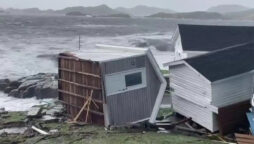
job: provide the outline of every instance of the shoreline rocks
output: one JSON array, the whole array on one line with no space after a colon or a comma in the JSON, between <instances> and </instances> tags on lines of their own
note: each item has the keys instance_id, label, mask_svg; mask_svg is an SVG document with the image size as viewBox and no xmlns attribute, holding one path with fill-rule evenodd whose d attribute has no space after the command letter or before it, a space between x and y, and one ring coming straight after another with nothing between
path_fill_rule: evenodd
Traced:
<instances>
[{"instance_id":1,"label":"shoreline rocks","mask_svg":"<svg viewBox=\"0 0 254 144\"><path fill-rule=\"evenodd\" d=\"M26 77L24 77L15 81L11 81L7 79L0 80L0 91L2 91L10 96L12 96L18 98L27 98L36 97L37 99L52 98L57 98L58 94L57 90L58 86L58 76L57 74L49 73L40 73L38 74Z\"/></svg>"}]
</instances>

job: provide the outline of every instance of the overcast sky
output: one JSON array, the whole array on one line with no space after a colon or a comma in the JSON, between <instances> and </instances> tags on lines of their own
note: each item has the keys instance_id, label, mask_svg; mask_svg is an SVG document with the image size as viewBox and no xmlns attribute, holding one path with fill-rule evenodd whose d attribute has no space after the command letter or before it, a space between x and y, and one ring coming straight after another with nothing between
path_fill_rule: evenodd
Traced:
<instances>
[{"instance_id":1,"label":"overcast sky","mask_svg":"<svg viewBox=\"0 0 254 144\"><path fill-rule=\"evenodd\" d=\"M125 7L133 7L137 5L142 5L153 6L170 9L181 12L182 11L186 12L187 11L192 11L205 10L212 6L214 6L224 4L238 4L249 7L254 7L254 0L0 0L0 7L5 8L26 8L37 7L41 9L60 9L71 6L94 6L102 4L106 4L111 7L115 8L120 6Z\"/></svg>"}]
</instances>

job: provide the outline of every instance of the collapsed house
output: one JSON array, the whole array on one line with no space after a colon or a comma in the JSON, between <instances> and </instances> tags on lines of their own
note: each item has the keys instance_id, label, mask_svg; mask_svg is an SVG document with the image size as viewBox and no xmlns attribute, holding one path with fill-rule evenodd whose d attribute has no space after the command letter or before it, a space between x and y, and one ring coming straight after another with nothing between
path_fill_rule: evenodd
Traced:
<instances>
[{"instance_id":1,"label":"collapsed house","mask_svg":"<svg viewBox=\"0 0 254 144\"><path fill-rule=\"evenodd\" d=\"M152 123L154 123L161 103L166 86L166 82L150 50L102 45L98 45L99 48L76 51L69 53L63 53L59 54L59 100L66 106L67 112L71 119L77 120L82 122L105 125L108 126L120 126L148 120Z\"/></svg>"},{"instance_id":2,"label":"collapsed house","mask_svg":"<svg viewBox=\"0 0 254 144\"><path fill-rule=\"evenodd\" d=\"M195 25L179 24L177 29L173 36L173 43L175 46L175 60L178 60L195 56L213 51L240 44L246 43L250 41L253 41L254 37L254 27L244 26L233 26L199 25Z\"/></svg>"},{"instance_id":3,"label":"collapsed house","mask_svg":"<svg viewBox=\"0 0 254 144\"><path fill-rule=\"evenodd\" d=\"M172 104L175 111L187 117L191 117L192 120L209 130L213 132L220 130L221 134L229 132L246 121L246 113L249 109L250 105L250 100L253 94L254 86L254 43L249 43L226 48L202 55L165 64L169 66L170 74L170 79L172 90Z\"/></svg>"}]
</instances>

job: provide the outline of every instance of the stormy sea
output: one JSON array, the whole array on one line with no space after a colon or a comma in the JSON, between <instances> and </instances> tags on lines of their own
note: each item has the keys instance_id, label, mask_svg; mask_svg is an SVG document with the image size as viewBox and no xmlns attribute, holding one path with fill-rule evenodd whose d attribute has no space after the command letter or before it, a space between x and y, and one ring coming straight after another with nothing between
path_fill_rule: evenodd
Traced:
<instances>
[{"instance_id":1,"label":"stormy sea","mask_svg":"<svg viewBox=\"0 0 254 144\"><path fill-rule=\"evenodd\" d=\"M177 27L177 24L182 23L209 24L236 24L239 22L216 20L189 20L146 18L90 18L82 17L60 16L34 16L0 15L0 79L4 79L7 78L13 80L23 77L39 73L57 73L57 54L61 52L76 50L79 48L79 35L81 38L81 49L93 49L96 44L104 44L122 46L143 47L151 49L161 69L167 69L162 66L162 64L174 59L173 54L173 47L171 44L171 38ZM5 107L8 111L26 110L35 104L42 102L34 98L22 99L23 100L10 97L0 92L0 107ZM251 25L251 22L245 22L246 25Z\"/></svg>"}]
</instances>

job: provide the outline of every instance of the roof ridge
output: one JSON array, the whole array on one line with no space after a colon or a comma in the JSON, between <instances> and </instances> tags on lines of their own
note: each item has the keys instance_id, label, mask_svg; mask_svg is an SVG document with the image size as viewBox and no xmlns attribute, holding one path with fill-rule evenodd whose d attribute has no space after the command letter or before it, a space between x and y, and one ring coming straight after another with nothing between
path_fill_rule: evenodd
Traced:
<instances>
[{"instance_id":1,"label":"roof ridge","mask_svg":"<svg viewBox=\"0 0 254 144\"><path fill-rule=\"evenodd\" d=\"M243 44L238 44L227 47L220 49L209 52L201 55L199 55L192 57L184 59L182 60L186 60L202 57L207 56L218 53L222 51L223 51L236 48L243 46L248 46L246 45L254 44L254 42L250 41L252 42L241 43Z\"/></svg>"}]
</instances>

